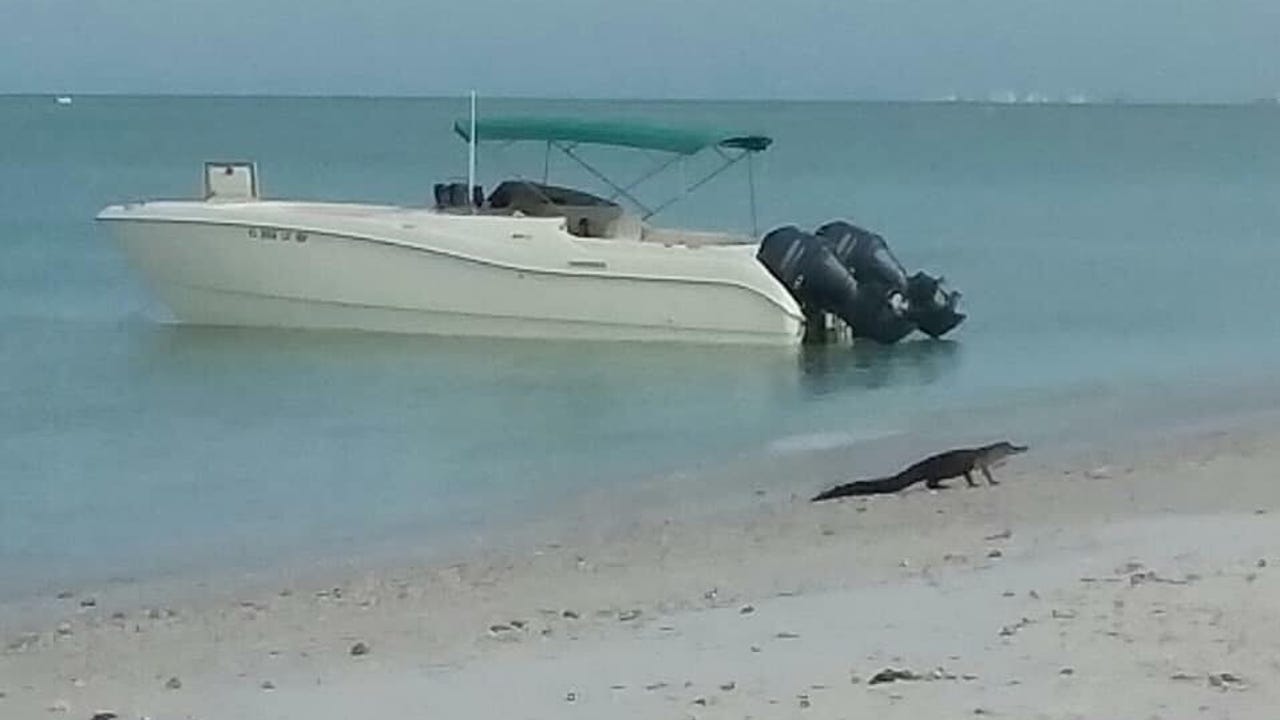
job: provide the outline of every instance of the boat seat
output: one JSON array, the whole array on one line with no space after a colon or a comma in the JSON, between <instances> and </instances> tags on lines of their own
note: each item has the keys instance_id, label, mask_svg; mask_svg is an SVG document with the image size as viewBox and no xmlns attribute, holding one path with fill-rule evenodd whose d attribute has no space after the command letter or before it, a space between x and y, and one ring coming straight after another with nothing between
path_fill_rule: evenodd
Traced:
<instances>
[{"instance_id":1,"label":"boat seat","mask_svg":"<svg viewBox=\"0 0 1280 720\"><path fill-rule=\"evenodd\" d=\"M562 206L547 207L551 215L563 215L567 221L567 227L572 234L582 237L595 237L600 238L613 237L611 233L615 224L623 215L622 209L617 206Z\"/></svg>"},{"instance_id":2,"label":"boat seat","mask_svg":"<svg viewBox=\"0 0 1280 720\"><path fill-rule=\"evenodd\" d=\"M471 193L467 192L467 184L463 182L452 182L448 183L437 183L432 187L436 208L453 208L474 206L479 207L483 205L485 198L482 185L477 185L471 188Z\"/></svg>"}]
</instances>

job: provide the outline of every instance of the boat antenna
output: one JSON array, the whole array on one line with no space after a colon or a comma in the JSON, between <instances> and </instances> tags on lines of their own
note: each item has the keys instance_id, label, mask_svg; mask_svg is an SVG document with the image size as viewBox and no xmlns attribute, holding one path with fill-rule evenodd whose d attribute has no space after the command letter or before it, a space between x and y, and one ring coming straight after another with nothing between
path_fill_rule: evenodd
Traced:
<instances>
[{"instance_id":1,"label":"boat antenna","mask_svg":"<svg viewBox=\"0 0 1280 720\"><path fill-rule=\"evenodd\" d=\"M470 94L470 120L468 149L469 153L468 162L468 182L467 197L473 213L475 212L475 206L472 198L474 197L476 181L476 91L472 90Z\"/></svg>"}]
</instances>

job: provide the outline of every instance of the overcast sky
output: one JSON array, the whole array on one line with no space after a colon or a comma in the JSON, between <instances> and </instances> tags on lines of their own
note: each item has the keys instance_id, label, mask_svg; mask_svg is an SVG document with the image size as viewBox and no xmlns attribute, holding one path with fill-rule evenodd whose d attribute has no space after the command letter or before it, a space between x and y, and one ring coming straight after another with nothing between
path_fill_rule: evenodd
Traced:
<instances>
[{"instance_id":1,"label":"overcast sky","mask_svg":"<svg viewBox=\"0 0 1280 720\"><path fill-rule=\"evenodd\" d=\"M0 0L0 93L65 92L417 95L451 95L475 88L485 95L625 97L827 98L936 98L953 94L982 97L1001 92L1210 101L1280 96L1280 0L693 0Z\"/></svg>"}]
</instances>

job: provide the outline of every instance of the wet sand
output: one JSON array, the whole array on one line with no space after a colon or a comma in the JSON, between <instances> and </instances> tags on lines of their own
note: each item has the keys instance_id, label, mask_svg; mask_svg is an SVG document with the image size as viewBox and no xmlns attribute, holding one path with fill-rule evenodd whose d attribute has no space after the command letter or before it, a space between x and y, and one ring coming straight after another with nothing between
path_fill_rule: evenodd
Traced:
<instances>
[{"instance_id":1,"label":"wet sand","mask_svg":"<svg viewBox=\"0 0 1280 720\"><path fill-rule=\"evenodd\" d=\"M0 614L0 718L84 717L108 710L124 718L342 719L355 717L682 718L1016 717L1263 718L1280 704L1280 531L1280 431L1235 429L1170 439L1127 454L1084 453L1047 463L1030 453L997 472L1001 485L843 501L813 505L804 499L838 477L796 477L792 494L741 489L742 510L713 520L648 515L617 528L599 508L574 526L542 529L521 548L478 552L455 563L355 570L322 585L293 573L151 597L147 588L81 588ZM884 670L907 671L892 682L876 681Z\"/></svg>"}]
</instances>

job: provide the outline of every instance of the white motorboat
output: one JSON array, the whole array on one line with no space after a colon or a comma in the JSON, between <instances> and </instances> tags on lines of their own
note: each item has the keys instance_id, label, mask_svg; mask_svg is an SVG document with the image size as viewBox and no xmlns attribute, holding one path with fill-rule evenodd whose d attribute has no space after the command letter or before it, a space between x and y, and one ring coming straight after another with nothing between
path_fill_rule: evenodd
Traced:
<instances>
[{"instance_id":1,"label":"white motorboat","mask_svg":"<svg viewBox=\"0 0 1280 720\"><path fill-rule=\"evenodd\" d=\"M782 237L771 260L754 237L653 227L648 219L663 206L648 207L631 192L637 183L681 159L707 150L719 157L716 169L685 187L687 191L768 148L772 140L761 135L710 132L637 123L545 118L478 118L472 117L453 126L471 148L468 182L436 184L434 207L414 207L263 199L253 162L205 162L203 199L130 202L105 207L96 218L110 226L134 265L179 321L193 324L343 329L451 335L796 345L831 312L849 322L855 314L827 306L857 299L852 274L820 248L825 272L836 272L839 298L814 303L803 285L819 274L798 260L813 259L813 248ZM486 198L475 181L475 147L479 141L536 141L563 152L612 188L610 198L523 179L500 183ZM580 157L578 147L589 144L663 152L672 159L627 186L614 183ZM880 293L872 305L899 320L904 307L897 289L891 303Z\"/></svg>"}]
</instances>

